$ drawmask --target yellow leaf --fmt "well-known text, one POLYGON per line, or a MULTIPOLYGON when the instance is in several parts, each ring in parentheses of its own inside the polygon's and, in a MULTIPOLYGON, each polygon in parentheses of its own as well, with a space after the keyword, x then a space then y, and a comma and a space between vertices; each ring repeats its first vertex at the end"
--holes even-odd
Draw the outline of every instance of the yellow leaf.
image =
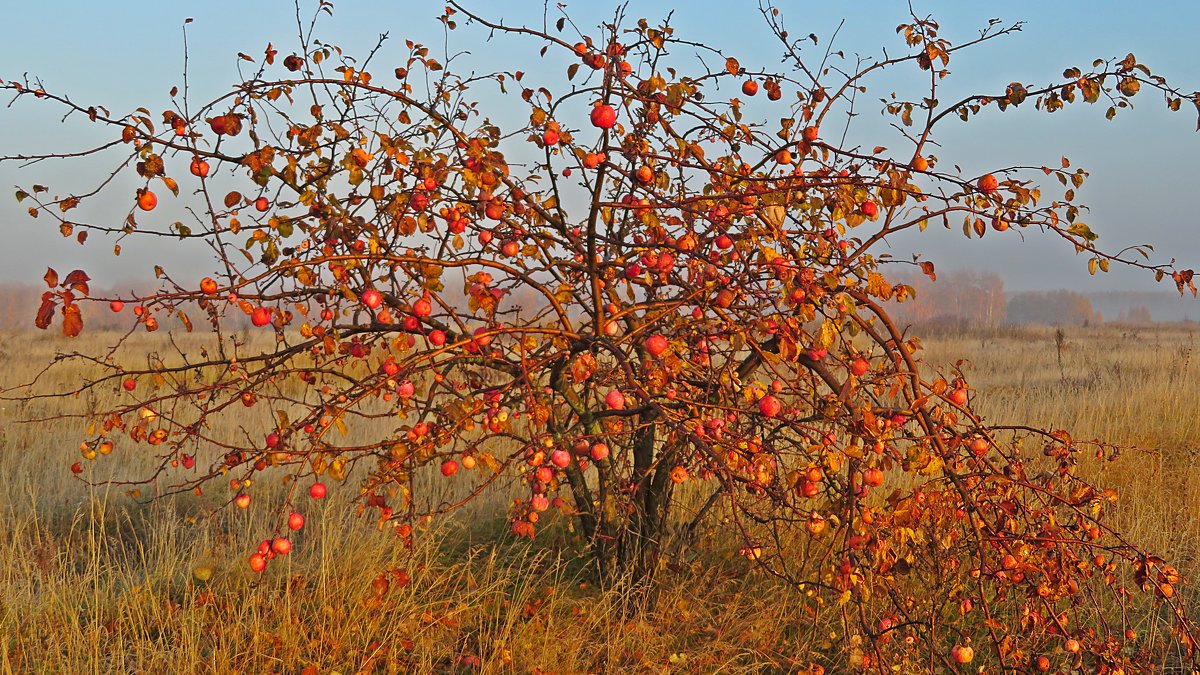
POLYGON ((877 272, 871 272, 868 276, 868 286, 867 290, 868 294, 877 297, 888 299, 892 293, 892 289, 890 285, 883 276, 883 275, 877 272))
POLYGON ((827 349, 833 345, 838 334, 837 326, 833 320, 826 318, 823 322, 816 341, 817 347, 821 349, 827 349))
POLYGON ((763 211, 763 217, 768 223, 774 227, 781 227, 786 217, 786 211, 784 207, 779 205, 772 205, 767 207, 763 211))

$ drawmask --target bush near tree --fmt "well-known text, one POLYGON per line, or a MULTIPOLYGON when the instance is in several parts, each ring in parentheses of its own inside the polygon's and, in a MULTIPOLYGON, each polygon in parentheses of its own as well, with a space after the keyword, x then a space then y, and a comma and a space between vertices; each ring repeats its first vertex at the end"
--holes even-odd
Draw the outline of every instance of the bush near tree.
POLYGON ((1115 264, 1136 267, 1195 294, 1191 270, 1099 246, 1075 198, 1088 173, 1069 164, 994 167, 976 176, 960 173, 937 132, 994 110, 1038 114, 1085 102, 1112 118, 1142 91, 1176 110, 1198 102, 1129 55, 1070 68, 1044 82, 948 99, 943 91, 958 53, 1003 38, 1020 27, 993 22, 967 43, 951 44, 933 19, 913 16, 884 58, 853 60, 786 29, 781 12, 765 7, 762 19, 784 58, 776 70, 740 62, 735 49, 691 41, 666 22, 615 15, 590 33, 563 16, 545 28, 508 25, 451 1, 440 18, 451 42, 502 34, 529 40, 570 65, 544 82, 515 69, 470 74, 415 41, 400 64, 358 59, 305 33, 254 57, 242 82, 211 97, 172 88, 170 100, 121 114, 26 78, 2 82, 15 101, 89 122, 105 141, 78 154, 30 153, 18 159, 119 155, 112 170, 139 177, 124 214, 88 208, 115 185, 103 171, 89 190, 66 194, 31 185, 16 194, 28 211, 76 238, 200 240, 216 254, 211 274, 197 284, 157 267, 158 291, 135 296, 91 297, 87 272, 48 273, 36 325, 81 334, 81 303, 105 303, 135 331, 211 331, 214 346, 188 358, 121 359, 124 338, 56 361, 84 360, 103 371, 62 391, 33 388, 9 396, 92 396, 100 401, 86 429, 78 475, 115 445, 144 447, 173 482, 159 494, 205 491, 251 509, 257 480, 289 478, 290 503, 249 564, 265 574, 290 550, 298 513, 328 490, 352 490, 404 541, 427 519, 516 480, 522 489, 509 514, 513 535, 533 538, 548 522, 571 521, 600 581, 648 586, 671 554, 664 543, 703 527, 725 530, 751 565, 796 586, 797 619, 823 608, 839 615, 854 665, 881 672, 997 666, 1008 672, 1077 668, 1110 673, 1143 669, 1156 648, 1129 627, 1137 612, 1167 616, 1180 652, 1190 656, 1198 634, 1179 595, 1180 573, 1109 526, 1104 515, 1117 494, 1080 478, 1080 459, 1113 451, 1060 430, 991 423, 972 412, 971 391, 961 372, 933 373, 919 359, 920 342, 889 318, 913 289, 889 281, 888 270, 914 265, 933 279, 933 261, 893 259, 879 249, 886 236, 948 225, 975 239, 1038 231, 1080 254, 1094 273, 1115 264), (854 113, 874 112, 880 102, 895 131, 875 144, 857 141, 854 113), (416 493, 415 477, 431 470, 465 487, 463 499, 440 500, 416 493), (270 428, 232 430, 226 420, 243 407, 273 410, 270 428), (886 95, 894 73, 920 73, 927 85, 907 95, 886 95), (495 115, 518 105, 528 121, 501 127, 495 115), (354 429, 382 424, 391 430, 364 440, 354 429), (252 340, 229 329, 250 320, 252 340))

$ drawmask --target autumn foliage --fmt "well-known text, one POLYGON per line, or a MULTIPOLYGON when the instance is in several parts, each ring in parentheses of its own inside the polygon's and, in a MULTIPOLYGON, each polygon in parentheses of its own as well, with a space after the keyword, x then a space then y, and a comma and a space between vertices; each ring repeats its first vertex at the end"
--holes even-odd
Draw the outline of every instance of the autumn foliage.
MULTIPOLYGON (((1053 82, 939 102, 955 53, 1014 30, 994 23, 968 44, 948 43, 932 20, 913 17, 888 58, 836 69, 769 8, 762 17, 785 57, 781 73, 742 63, 722 46, 696 45, 664 23, 621 17, 586 35, 565 19, 548 31, 503 25, 452 2, 441 18, 447 31, 522 36, 563 60, 565 72, 543 83, 517 70, 467 76, 410 41, 406 62, 367 70, 335 48, 301 38, 289 48, 269 46, 243 83, 204 102, 175 94, 162 113, 115 114, 27 81, 3 83, 17 98, 82 113, 122 148, 141 181, 118 233, 204 240, 219 256, 204 282, 184 282, 161 270, 159 291, 135 297, 91 297, 86 273, 49 274, 37 325, 79 334, 80 302, 119 303, 131 329, 212 330, 216 347, 184 363, 133 368, 99 357, 106 372, 71 389, 115 392, 119 403, 94 414, 84 451, 112 443, 147 446, 166 466, 217 451, 167 492, 212 491, 250 509, 259 476, 290 477, 294 504, 346 488, 405 541, 423 520, 515 479, 524 491, 509 512, 512 534, 534 538, 547 524, 571 520, 600 580, 647 582, 700 526, 726 530, 747 562, 796 586, 797 621, 814 606, 838 606, 859 667, 905 672, 993 663, 1012 670, 1083 665, 1105 672, 1139 667, 1138 643, 1121 616, 1159 604, 1188 655, 1197 634, 1178 595, 1179 574, 1105 524, 1105 508, 1118 496, 1077 476, 1079 458, 1112 450, 1061 431, 991 423, 972 413, 970 387, 959 372, 928 372, 919 358, 919 340, 903 333, 888 313, 913 290, 889 280, 889 268, 937 273, 930 260, 894 260, 876 250, 889 233, 947 224, 974 238, 1040 230, 1080 254, 1095 273, 1117 263, 1138 267, 1195 294, 1191 271, 1099 248, 1074 198, 1087 173, 1069 166, 998 167, 982 175, 961 175, 935 143, 938 129, 995 109, 1052 112, 1072 102, 1104 103, 1112 116, 1145 86, 1175 110, 1196 97, 1178 92, 1131 56, 1067 70, 1053 82), (900 130, 883 144, 842 144, 845 115, 853 97, 895 70, 927 73, 928 88, 882 104, 900 130), (465 486, 463 499, 434 500, 415 493, 414 476, 434 471, 465 486), (274 427, 230 432, 222 420, 247 405, 277 411, 274 427), (524 125, 502 129, 490 112, 503 106, 528 110, 524 125), (241 342, 230 327, 248 324, 272 340, 241 342), (355 428, 382 423, 391 430, 364 439, 355 428), (185 224, 184 201, 201 207, 185 224)), ((17 196, 73 238, 113 231, 111 214, 83 216, 88 200, 37 186, 17 196)), ((247 557, 257 572, 292 549, 284 526, 304 526, 285 511, 278 531, 247 557)))

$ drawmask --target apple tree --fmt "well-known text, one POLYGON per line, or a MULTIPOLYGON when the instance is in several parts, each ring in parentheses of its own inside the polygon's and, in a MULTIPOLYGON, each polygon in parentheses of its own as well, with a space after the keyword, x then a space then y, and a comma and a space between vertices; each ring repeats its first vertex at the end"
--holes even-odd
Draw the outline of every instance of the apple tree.
MULTIPOLYGON (((1118 114, 1136 95, 1161 97, 1172 110, 1199 103, 1130 56, 1070 68, 1044 82, 950 99, 942 94, 957 53, 1003 37, 1020 26, 993 23, 965 44, 950 43, 932 19, 913 16, 886 57, 852 63, 787 31, 781 13, 767 6, 761 18, 784 58, 775 71, 740 62, 735 52, 677 35, 670 22, 615 16, 589 33, 564 16, 544 29, 504 24, 451 1, 440 18, 449 37, 529 39, 562 68, 538 79, 513 67, 486 74, 456 72, 453 60, 411 40, 400 63, 362 62, 306 33, 252 57, 242 82, 207 98, 174 89, 169 101, 119 114, 27 78, 2 82, 17 103, 47 106, 94 125, 104 141, 79 153, 9 156, 6 161, 100 156, 114 164, 88 191, 61 195, 43 186, 21 188, 16 198, 70 237, 181 239, 209 245, 216 264, 202 281, 181 279, 159 266, 153 292, 95 298, 86 272, 50 273, 36 325, 80 334, 83 303, 99 303, 128 317, 129 332, 103 348, 64 356, 53 367, 83 359, 99 372, 67 390, 27 388, 23 398, 105 393, 84 439, 85 461, 100 461, 113 444, 144 446, 158 460, 150 480, 169 475, 166 493, 205 490, 246 506, 261 475, 287 476, 294 501, 349 488, 403 539, 414 536, 414 525, 504 485, 522 491, 508 513, 513 535, 532 538, 548 523, 570 521, 600 580, 649 582, 681 541, 704 529, 724 530, 750 564, 803 590, 796 603, 845 627, 853 664, 906 672, 984 662, 1009 670, 1060 668, 1135 669, 1153 647, 1128 631, 1128 614, 1158 606, 1175 626, 1170 636, 1190 655, 1197 634, 1179 594, 1180 572, 1110 527, 1103 513, 1116 494, 1079 476, 1080 458, 1112 449, 1059 431, 982 419, 960 372, 934 372, 919 359, 920 342, 888 315, 913 289, 888 281, 888 270, 915 265, 934 278, 933 261, 896 259, 878 250, 888 235, 945 224, 974 239, 1037 231, 1078 254, 1094 272, 1126 264, 1196 294, 1191 271, 1151 260, 1142 249, 1109 252, 1081 219, 1075 193, 1088 174, 1067 164, 995 167, 982 175, 963 175, 937 132, 993 110, 1050 113, 1081 102, 1118 114), (211 331, 213 343, 197 357, 120 360, 128 336, 140 331, 211 331), (850 111, 871 109, 868 93, 897 72, 922 76, 919 90, 875 99, 895 124, 878 143, 864 141, 850 111), (123 213, 88 208, 119 173, 139 181, 123 213), (415 479, 433 472, 463 488, 454 499, 424 496, 415 479), (236 415, 255 405, 272 412, 270 426, 244 429, 236 415)), ((291 546, 279 538, 250 556, 256 572, 291 546)))

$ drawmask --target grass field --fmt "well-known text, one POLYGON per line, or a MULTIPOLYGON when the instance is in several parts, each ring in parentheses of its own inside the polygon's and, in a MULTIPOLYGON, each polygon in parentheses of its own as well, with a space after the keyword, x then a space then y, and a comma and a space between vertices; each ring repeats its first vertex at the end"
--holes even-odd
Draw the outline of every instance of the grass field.
MULTIPOLYGON (((184 672, 300 673, 415 672, 795 672, 842 638, 792 612, 788 589, 764 577, 718 540, 685 555, 667 570, 655 605, 643 612, 624 612, 624 598, 589 585, 568 532, 549 527, 531 544, 505 536, 503 494, 429 526, 410 549, 349 502, 346 488, 310 509, 295 551, 259 577, 246 568, 245 557, 270 529, 272 508, 217 509, 224 496, 178 497, 143 505, 120 487, 89 489, 71 475, 83 423, 24 424, 20 419, 85 407, 87 400, 69 400, 46 404, 6 403, 0 414, 0 443, 5 469, 0 495, 0 672, 143 673, 184 672)), ((998 330, 935 335, 925 340, 925 359, 947 367, 958 357, 973 387, 976 407, 992 422, 1023 422, 1071 430, 1077 438, 1101 438, 1130 447, 1114 460, 1092 460, 1083 470, 1123 495, 1114 515, 1133 541, 1176 561, 1187 578, 1198 576, 1200 532, 1200 361, 1195 327, 1119 328, 998 330)), ((0 336, 0 384, 6 387, 29 379, 57 350, 76 347, 40 334, 0 336)), ((134 475, 147 459, 117 452, 90 467, 97 477, 134 475)), ((268 499, 282 499, 283 488, 264 492, 268 499)))

